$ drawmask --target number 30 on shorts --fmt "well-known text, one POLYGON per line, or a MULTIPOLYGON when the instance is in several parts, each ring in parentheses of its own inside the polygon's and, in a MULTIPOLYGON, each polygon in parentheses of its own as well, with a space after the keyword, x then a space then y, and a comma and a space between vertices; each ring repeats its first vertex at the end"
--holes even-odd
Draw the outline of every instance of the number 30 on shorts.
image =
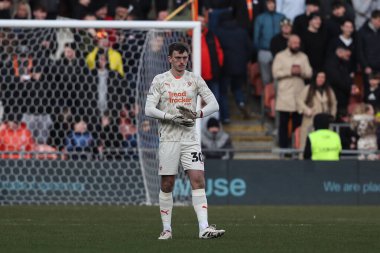
POLYGON ((197 161, 203 162, 203 157, 201 152, 191 152, 192 157, 192 159, 193 157, 192 162, 199 162, 197 161))

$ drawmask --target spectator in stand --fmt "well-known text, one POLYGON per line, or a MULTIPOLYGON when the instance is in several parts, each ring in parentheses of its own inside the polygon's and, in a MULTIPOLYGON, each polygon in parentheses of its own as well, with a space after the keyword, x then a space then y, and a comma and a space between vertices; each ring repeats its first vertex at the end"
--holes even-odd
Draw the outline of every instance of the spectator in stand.
POLYGON ((300 51, 301 42, 299 37, 296 35, 290 35, 288 42, 288 48, 278 53, 274 59, 272 68, 274 77, 278 82, 278 88, 276 100, 276 109, 279 113, 279 146, 282 148, 288 148, 289 143, 288 132, 288 125, 290 117, 292 117, 292 125, 293 131, 301 124, 301 116, 297 111, 297 107, 296 102, 298 97, 305 85, 304 80, 312 77, 312 69, 306 55, 300 51))
POLYGON ((325 68, 326 70, 327 79, 331 86, 334 91, 337 101, 337 115, 336 119, 339 122, 347 116, 347 109, 350 97, 353 90, 355 86, 352 85, 353 81, 350 75, 349 66, 351 51, 343 47, 338 47, 336 50, 336 54, 331 58, 327 59, 325 68))
POLYGON ((45 19, 56 19, 57 17, 59 5, 60 0, 29 0, 30 5, 32 10, 36 10, 36 7, 39 6, 44 6, 44 8, 46 12, 47 15, 46 18, 42 18, 45 19))
POLYGON ((1 128, 0 133, 0 152, 11 152, 9 153, 1 153, 1 159, 29 159, 33 156, 29 153, 21 154, 17 152, 28 152, 33 151, 34 147, 34 141, 31 133, 28 129, 25 124, 21 122, 21 114, 16 115, 12 113, 6 112, 5 117, 5 126, 1 128))
POLYGON ((124 156, 124 152, 122 146, 123 136, 120 134, 117 120, 112 117, 110 111, 105 111, 102 116, 101 125, 102 130, 101 131, 100 138, 101 140, 99 148, 102 155, 104 159, 109 160, 121 160, 124 156))
POLYGON ((110 43, 108 37, 108 33, 105 31, 99 31, 97 34, 97 45, 86 57, 86 62, 90 70, 96 69, 98 63, 96 59, 100 58, 103 63, 104 61, 103 68, 110 70, 115 71, 123 77, 125 75, 123 67, 123 63, 121 55, 119 52, 111 48, 110 43))
POLYGON ((15 6, 14 11, 12 15, 12 19, 30 19, 32 18, 32 14, 30 5, 29 5, 28 1, 24 0, 20 0, 15 6))
POLYGON ((259 0, 261 1, 254 0, 232 0, 233 15, 237 22, 238 26, 246 30, 250 36, 251 38, 253 35, 253 28, 256 17, 261 14, 262 10, 259 10, 260 2, 259 4, 260 1, 264 2, 265 1, 259 0))
POLYGON ((367 22, 367 20, 371 18, 372 13, 376 10, 380 10, 380 1, 376 0, 352 0, 352 4, 355 12, 355 22, 356 28, 357 30, 361 29, 363 25, 367 22))
POLYGON ((32 12, 33 16, 33 19, 38 20, 46 20, 48 15, 48 13, 46 7, 40 4, 36 5, 35 5, 32 12))
POLYGON ((90 10, 94 13, 98 20, 107 20, 108 10, 107 0, 91 0, 91 2, 89 6, 90 10))
POLYGON ((39 81, 41 77, 41 69, 38 63, 38 59, 33 58, 33 53, 28 46, 24 45, 19 45, 16 49, 16 54, 13 56, 11 69, 11 75, 13 75, 15 80, 18 82, 39 81))
MULTIPOLYGON (((51 32, 46 32, 46 28, 33 28, 33 29, 29 31, 34 34, 34 35, 37 39, 38 42, 34 45, 33 44, 32 51, 36 53, 35 54, 36 58, 42 59, 48 59, 52 53, 52 51, 56 50, 57 46, 56 38, 55 33, 51 32)), ((35 4, 34 7, 32 14, 33 14, 33 19, 38 20, 47 20, 48 14, 47 10, 45 6, 41 4, 35 4)))
POLYGON ((91 0, 69 0, 70 3, 67 3, 67 11, 68 17, 70 17, 74 19, 84 19, 87 13, 90 13, 90 6, 91 0))
POLYGON ((202 24, 201 49, 201 67, 202 65, 201 74, 202 78, 205 80, 208 86, 214 94, 218 102, 220 101, 220 81, 221 69, 223 65, 223 57, 224 57, 222 48, 218 39, 207 27, 207 22, 203 16, 199 16, 198 19, 202 24))
POLYGON ((377 111, 379 111, 380 107, 380 73, 372 73, 369 77, 369 85, 370 83, 369 94, 364 99, 365 102, 371 105, 377 111))
POLYGON ((94 100, 93 91, 93 87, 95 82, 93 77, 91 76, 88 68, 83 68, 86 64, 84 59, 78 57, 77 45, 73 42, 64 44, 64 49, 61 58, 46 68, 46 81, 51 83, 54 79, 54 85, 50 85, 46 93, 49 106, 46 111, 53 114, 52 115, 60 113, 62 107, 68 107, 72 113, 77 114, 86 113, 84 106, 87 102, 91 105, 87 107, 96 107, 96 103, 91 103, 90 95, 94 100), (86 82, 82 83, 79 78, 85 78, 86 82), (85 104, 83 98, 87 100, 85 104))
POLYGON ((345 5, 342 1, 336 0, 332 3, 332 15, 325 22, 328 38, 331 39, 337 37, 341 34, 341 27, 343 23, 347 18, 346 13, 346 9, 345 5))
POLYGON ((13 0, 0 0, 0 19, 10 19, 11 17, 12 1, 13 0))
POLYGON ((331 39, 328 47, 327 54, 327 59, 332 58, 335 53, 337 48, 340 47, 344 47, 351 51, 350 63, 349 70, 353 78, 353 76, 357 69, 357 40, 355 35, 354 37, 354 25, 352 21, 348 19, 342 23, 341 28, 341 34, 337 37, 331 39))
POLYGON ((294 33, 300 36, 302 34, 306 31, 307 31, 309 23, 310 15, 315 12, 318 12, 320 4, 318 0, 306 0, 306 10, 304 14, 301 14, 295 17, 293 24, 293 33, 294 33))
MULTIPOLYGON (((130 0, 130 11, 129 15, 133 14, 134 15, 136 20, 148 20, 148 16, 150 11, 151 11, 152 5, 152 1, 150 0, 130 0)), ((168 8, 168 1, 166 0, 155 0, 155 5, 157 13, 158 13, 162 11, 161 15, 165 15, 164 12, 167 12, 168 8)), ((123 1, 124 0, 120 0, 119 3, 123 1)))
POLYGON ((115 10, 115 14, 114 19, 117 20, 128 20, 129 13, 133 10, 133 6, 128 2, 130 1, 118 1, 118 3, 115 10))
POLYGON ((95 106, 100 114, 107 110, 122 110, 123 99, 119 96, 124 96, 126 87, 125 85, 124 74, 123 64, 121 54, 117 51, 109 47, 108 34, 104 32, 100 34, 98 45, 86 58, 87 63, 95 79, 95 85, 93 88, 97 96, 92 96, 97 99, 97 106, 95 106))
POLYGON ((359 59, 361 67, 364 71, 364 93, 365 97, 368 95, 369 89, 368 77, 371 73, 376 72, 380 72, 380 14, 380 10, 374 10, 371 15, 371 19, 363 25, 358 34, 358 41, 359 59))
POLYGON ((333 120, 331 114, 321 113, 316 115, 315 116, 313 122, 314 127, 314 131, 308 135, 304 151, 304 160, 309 160, 310 159, 314 161, 338 161, 340 157, 340 153, 342 149, 342 146, 340 138, 338 134, 331 130, 329 130, 329 125, 333 120))
POLYGON ((52 114, 53 122, 53 124, 50 130, 49 137, 47 141, 47 144, 55 148, 59 151, 64 151, 66 138, 68 133, 71 129, 72 119, 72 115, 69 107, 63 107, 62 111, 58 114, 52 114))
POLYGON ((276 2, 273 0, 266 0, 267 11, 261 14, 256 18, 255 23, 254 34, 253 41, 254 41, 253 45, 255 49, 258 53, 258 61, 260 68, 261 77, 264 85, 269 84, 272 80, 271 69, 271 65, 273 60, 273 56, 270 50, 270 43, 273 37, 281 31, 280 22, 285 16, 275 11, 276 9, 276 2))
POLYGON ((380 144, 380 109, 377 109, 375 113, 375 121, 377 126, 376 128, 377 144, 379 150, 380 144))
POLYGON ((287 48, 288 40, 290 36, 292 33, 292 25, 290 20, 286 18, 285 18, 280 22, 281 28, 281 32, 274 36, 271 41, 270 46, 270 50, 274 58, 277 53, 286 49, 287 48))
MULTIPOLYGON (((374 152, 378 150, 377 142, 376 129, 376 124, 374 116, 374 110, 372 106, 368 104, 361 103, 356 106, 352 114, 351 121, 351 128, 356 132, 358 136, 357 145, 357 150, 370 151, 374 151, 374 152)), ((378 154, 362 154, 357 157, 361 160, 378 160, 378 154)))
POLYGON ((66 138, 65 147, 66 151, 70 153, 69 157, 74 160, 86 160, 91 159, 94 152, 95 142, 91 134, 87 128, 87 120, 82 116, 74 116, 74 123, 72 128, 69 132, 66 138))
POLYGON ((322 19, 320 13, 316 12, 310 14, 308 23, 309 25, 307 30, 303 32, 300 36, 304 53, 308 56, 311 65, 315 74, 323 69, 325 62, 326 52, 327 54, 328 39, 326 31, 322 28, 322 19))
POLYGON ((332 4, 337 1, 343 3, 346 10, 346 17, 351 20, 353 21, 355 19, 355 15, 353 7, 351 2, 353 1, 351 0, 320 0, 320 11, 322 15, 323 18, 326 19, 330 18, 330 17, 332 10, 332 4))
POLYGON ((202 148, 206 151, 202 152, 206 159, 217 159, 228 160, 233 158, 233 152, 229 151, 221 151, 224 149, 233 149, 232 141, 228 133, 224 132, 219 122, 216 118, 210 118, 207 122, 207 129, 202 130, 202 144, 201 142, 202 148))
POLYGON ((206 0, 204 1, 204 5, 208 18, 208 26, 209 30, 217 34, 217 30, 219 26, 222 21, 220 19, 224 14, 228 13, 232 15, 233 13, 233 1, 231 0, 206 0))
POLYGON ((300 14, 304 13, 305 7, 305 0, 277 0, 276 3, 276 7, 277 5, 276 11, 279 13, 285 14, 287 18, 289 18, 292 22, 298 15, 302 15, 300 14))
POLYGON ((134 160, 138 159, 137 142, 137 135, 138 131, 137 126, 137 120, 139 112, 139 107, 134 99, 129 101, 130 103, 125 105, 123 110, 120 113, 120 120, 119 125, 120 133, 123 137, 123 141, 122 144, 124 149, 127 156, 124 158, 134 160))
POLYGON ((244 29, 239 27, 236 22, 228 12, 221 17, 222 22, 217 32, 217 35, 221 44, 224 54, 224 64, 222 70, 220 94, 220 109, 221 119, 223 123, 228 124, 230 123, 230 118, 228 102, 228 92, 230 88, 234 94, 236 103, 244 118, 249 118, 249 114, 246 108, 245 99, 242 89, 243 85, 245 85, 247 80, 247 65, 250 59, 251 51, 251 44, 248 33, 244 29), (235 41, 240 41, 238 46, 235 41))
POLYGON ((313 123, 314 116, 320 113, 326 113, 330 115, 335 119, 337 108, 337 103, 334 92, 330 87, 326 79, 326 74, 323 72, 318 72, 313 79, 310 85, 305 86, 297 100, 299 113, 303 115, 302 119, 300 139, 300 143, 301 149, 304 149, 307 137, 311 131, 313 123))

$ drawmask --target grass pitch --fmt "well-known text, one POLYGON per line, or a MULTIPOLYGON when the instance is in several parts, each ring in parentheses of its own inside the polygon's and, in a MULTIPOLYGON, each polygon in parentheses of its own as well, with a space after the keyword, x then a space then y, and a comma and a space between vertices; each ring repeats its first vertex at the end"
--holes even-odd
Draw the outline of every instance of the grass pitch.
POLYGON ((372 206, 361 207, 345 206, 222 206, 209 206, 209 221, 226 230, 226 234, 221 238, 210 240, 201 240, 197 238, 198 232, 196 217, 192 207, 175 207, 173 217, 173 239, 169 241, 158 241, 157 237, 161 231, 161 225, 158 207, 134 206, 121 207, 107 206, 17 206, 13 207, 0 207, 0 251, 5 253, 22 252, 40 253, 45 252, 103 252, 189 252, 193 253, 206 252, 355 252, 380 252, 380 207, 372 206))

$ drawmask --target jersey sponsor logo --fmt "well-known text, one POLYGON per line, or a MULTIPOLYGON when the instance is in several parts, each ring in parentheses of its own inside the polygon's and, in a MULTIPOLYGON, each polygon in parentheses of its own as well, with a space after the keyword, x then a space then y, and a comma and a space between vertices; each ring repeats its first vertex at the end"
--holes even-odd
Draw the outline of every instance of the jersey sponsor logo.
POLYGON ((169 103, 191 103, 192 99, 187 97, 187 92, 185 91, 181 92, 168 92, 169 96, 169 103))

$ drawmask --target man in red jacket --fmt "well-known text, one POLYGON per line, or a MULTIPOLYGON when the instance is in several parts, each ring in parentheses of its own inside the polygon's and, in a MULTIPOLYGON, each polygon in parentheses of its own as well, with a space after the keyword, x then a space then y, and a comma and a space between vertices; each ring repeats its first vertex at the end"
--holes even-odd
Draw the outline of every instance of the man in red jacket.
POLYGON ((1 153, 0 157, 3 159, 30 159, 32 155, 27 153, 34 149, 34 141, 31 132, 27 128, 25 123, 19 122, 18 118, 13 115, 7 115, 7 119, 0 129, 0 152, 10 152, 8 153, 1 153), (16 152, 28 152, 25 154, 21 154, 16 152), (15 153, 9 153, 13 151, 15 153))
POLYGON ((204 79, 216 98, 218 102, 220 101, 219 80, 220 78, 221 68, 223 64, 224 55, 219 41, 217 37, 208 29, 207 24, 207 20, 204 16, 199 16, 198 20, 202 22, 201 50, 201 67, 202 65, 201 74, 202 78, 204 79))

